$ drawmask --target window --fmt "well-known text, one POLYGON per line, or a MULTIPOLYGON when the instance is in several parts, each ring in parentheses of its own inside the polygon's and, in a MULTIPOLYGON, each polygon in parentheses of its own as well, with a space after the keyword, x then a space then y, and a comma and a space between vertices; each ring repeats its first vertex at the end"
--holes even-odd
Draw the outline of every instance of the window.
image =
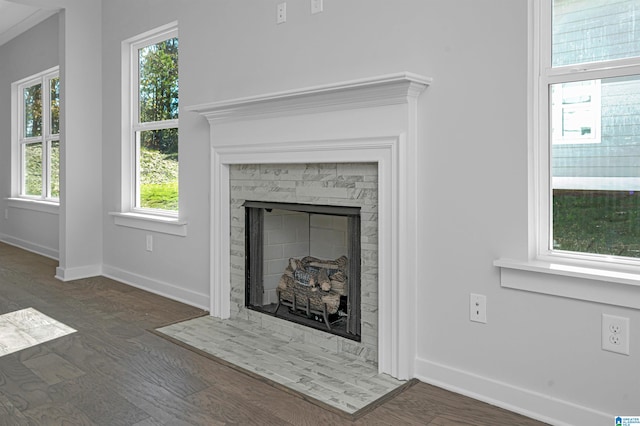
POLYGON ((13 187, 13 196, 18 198, 54 202, 58 202, 60 194, 59 190, 60 138, 60 83, 58 71, 56 67, 14 83, 12 87, 13 95, 14 138, 15 160, 14 165, 15 169, 13 187))
POLYGON ((129 64, 131 71, 131 78, 129 94, 131 103, 129 134, 124 138, 126 147, 130 152, 130 160, 131 177, 128 183, 130 187, 124 192, 129 194, 130 198, 131 211, 157 215, 176 216, 178 211, 178 115, 179 111, 178 56, 178 32, 176 26, 173 25, 129 42, 129 64))
POLYGON ((640 3, 636 0, 615 0, 604 2, 594 2, 590 0, 547 0, 533 3, 539 19, 535 28, 537 32, 535 93, 537 104, 534 121, 535 177, 537 195, 537 256, 542 259, 558 259, 626 265, 638 264, 640 260, 640 3))

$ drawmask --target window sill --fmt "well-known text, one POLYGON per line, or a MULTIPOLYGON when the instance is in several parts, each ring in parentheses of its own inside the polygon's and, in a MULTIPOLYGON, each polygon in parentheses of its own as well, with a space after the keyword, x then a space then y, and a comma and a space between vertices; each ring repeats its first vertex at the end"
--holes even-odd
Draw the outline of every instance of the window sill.
POLYGON ((557 263, 534 260, 528 261, 501 258, 494 261, 494 265, 501 268, 500 282, 502 287, 539 293, 636 309, 640 309, 640 273, 610 270, 596 267, 582 266, 577 266, 566 263, 557 263))
POLYGON ((113 216, 116 225, 156 232, 179 236, 187 236, 187 222, 176 218, 136 213, 109 212, 109 215, 113 216))
POLYGON ((6 198, 8 207, 23 209, 37 211, 56 215, 59 214, 59 203, 50 201, 38 200, 25 198, 9 197, 11 198, 6 198))

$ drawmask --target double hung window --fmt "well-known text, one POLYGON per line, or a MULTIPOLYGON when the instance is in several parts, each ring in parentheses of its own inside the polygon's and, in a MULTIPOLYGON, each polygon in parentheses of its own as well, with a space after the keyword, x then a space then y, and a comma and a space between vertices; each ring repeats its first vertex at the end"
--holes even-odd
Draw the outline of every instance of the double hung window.
POLYGON ((129 93, 131 104, 129 133, 125 138, 131 154, 130 168, 131 172, 130 187, 126 192, 130 194, 131 211, 158 215, 177 216, 178 208, 178 116, 179 109, 178 60, 178 31, 175 25, 144 36, 129 43, 129 62, 131 73, 131 81, 129 93))
POLYGON ((631 265, 640 263, 640 0, 593 1, 589 0, 533 0, 536 21, 534 43, 536 70, 534 81, 534 159, 533 164, 537 208, 535 225, 538 259, 596 262, 602 265, 631 265))
POLYGON ((60 194, 59 190, 60 140, 60 83, 58 71, 58 66, 12 84, 14 105, 13 111, 14 117, 14 130, 13 128, 15 154, 14 189, 13 197, 52 202, 58 202, 60 194))

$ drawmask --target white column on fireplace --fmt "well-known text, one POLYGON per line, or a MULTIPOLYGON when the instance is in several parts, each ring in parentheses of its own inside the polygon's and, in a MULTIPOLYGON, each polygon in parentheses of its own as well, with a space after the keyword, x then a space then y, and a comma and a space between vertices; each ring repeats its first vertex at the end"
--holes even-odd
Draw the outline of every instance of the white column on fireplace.
POLYGON ((357 162, 374 162, 378 164, 379 181, 378 232, 379 249, 378 316, 378 366, 380 371, 401 379, 413 378, 416 349, 416 293, 418 276, 417 241, 416 231, 418 224, 417 197, 418 149, 418 97, 431 82, 429 78, 407 72, 290 91, 192 106, 185 109, 206 116, 211 129, 211 315, 228 319, 230 312, 230 208, 229 166, 233 164, 271 164, 357 162))

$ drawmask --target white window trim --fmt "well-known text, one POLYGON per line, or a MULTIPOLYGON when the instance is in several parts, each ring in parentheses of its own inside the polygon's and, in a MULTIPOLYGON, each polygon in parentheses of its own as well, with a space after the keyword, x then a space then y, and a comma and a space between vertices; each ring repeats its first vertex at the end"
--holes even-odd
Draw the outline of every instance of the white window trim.
POLYGON ((46 201, 30 199, 16 198, 12 197, 5 198, 8 207, 16 208, 35 211, 51 214, 59 214, 59 203, 57 202, 46 201))
POLYGON ((618 76, 622 72, 627 75, 640 74, 640 65, 634 60, 616 60, 598 64, 584 64, 551 68, 550 58, 544 58, 541 54, 543 42, 550 46, 550 22, 544 22, 542 14, 550 13, 551 1, 529 0, 529 69, 528 106, 529 206, 528 255, 526 259, 502 258, 494 261, 494 265, 501 268, 501 287, 509 288, 640 309, 640 260, 602 255, 559 252, 550 249, 550 172, 549 116, 547 112, 549 84, 564 82, 568 73, 575 74, 575 80, 599 79, 618 76))
POLYGON ((114 224, 121 226, 138 229, 157 232, 179 236, 186 236, 187 222, 182 220, 170 217, 164 217, 160 215, 153 215, 131 212, 126 213, 116 212, 108 212, 114 219, 114 224))
POLYGON ((121 120, 122 124, 121 137, 122 144, 121 161, 121 191, 120 204, 117 211, 109 213, 114 219, 116 225, 186 237, 186 228, 187 222, 181 217, 181 213, 162 210, 136 208, 135 198, 138 188, 134 188, 138 181, 136 174, 137 153, 135 137, 135 131, 142 130, 178 127, 178 120, 169 120, 159 123, 148 123, 138 124, 138 112, 134 102, 138 95, 137 76, 137 67, 132 66, 137 62, 137 48, 156 43, 178 35, 178 22, 172 22, 165 25, 123 41, 121 47, 122 69, 122 85, 121 89, 122 109, 121 120))
MULTIPOLYGON (((41 196, 35 196, 24 194, 24 179, 22 163, 22 146, 28 142, 42 142, 43 153, 49 150, 49 143, 55 141, 60 142, 60 134, 53 135, 48 133, 50 117, 48 113, 43 114, 42 135, 38 137, 32 138, 28 141, 23 137, 23 112, 22 89, 38 83, 42 84, 43 97, 42 102, 45 112, 49 112, 50 98, 50 91, 48 83, 51 79, 59 78, 59 65, 12 83, 11 94, 11 196, 4 198, 9 201, 8 206, 12 207, 57 214, 59 210, 59 198, 48 197, 49 185, 45 188, 45 194, 41 196)), ((48 182, 50 174, 50 160, 43 162, 43 185, 48 182)))

